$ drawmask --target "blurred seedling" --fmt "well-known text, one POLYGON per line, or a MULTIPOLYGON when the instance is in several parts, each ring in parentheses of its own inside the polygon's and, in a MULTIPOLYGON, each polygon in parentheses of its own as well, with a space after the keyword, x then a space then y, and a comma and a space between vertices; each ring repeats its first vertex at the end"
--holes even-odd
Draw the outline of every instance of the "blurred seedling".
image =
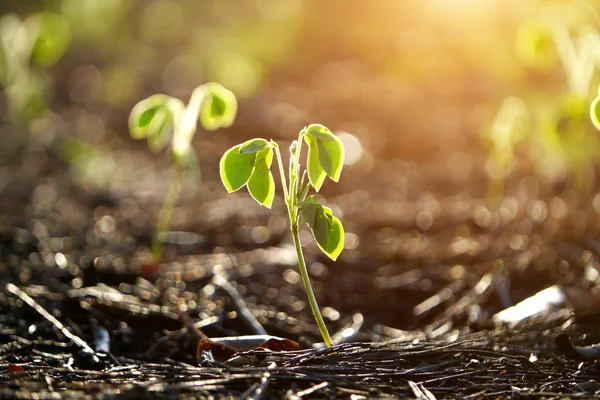
POLYGON ((199 120, 203 128, 210 131, 231 126, 234 121, 237 110, 237 100, 233 93, 218 83, 207 83, 196 88, 193 92, 187 107, 181 100, 162 94, 153 95, 137 103, 132 110, 129 119, 129 127, 132 138, 137 139, 147 139, 149 149, 153 152, 158 152, 162 150, 170 143, 172 162, 172 175, 167 193, 160 211, 152 242, 152 253, 156 263, 161 259, 163 247, 161 239, 162 233, 168 230, 173 209, 178 199, 181 189, 183 173, 188 171, 193 173, 199 171, 197 157, 191 145, 199 120))
POLYGON ((344 230, 341 221, 333 215, 331 209, 320 204, 314 195, 308 196, 311 187, 318 192, 327 177, 338 183, 342 170, 344 158, 344 148, 341 140, 323 125, 312 124, 300 131, 298 138, 290 145, 290 160, 287 181, 279 147, 276 142, 258 138, 252 139, 229 149, 222 157, 220 163, 221 180, 229 193, 246 186, 251 196, 261 205, 271 208, 275 192, 274 180, 270 168, 275 153, 282 182, 283 193, 290 221, 290 226, 302 279, 315 320, 326 345, 330 347, 332 342, 320 312, 310 281, 299 236, 299 221, 301 212, 321 251, 334 261, 344 248, 344 230), (301 156, 303 141, 308 145, 308 152, 306 166, 301 174, 301 156))
POLYGON ((37 12, 23 19, 16 14, 7 14, 0 17, 0 99, 4 109, 0 111, 4 120, 11 123, 11 127, 3 133, 0 157, 0 191, 14 179, 14 174, 6 173, 5 167, 18 164, 25 158, 24 153, 30 149, 30 139, 35 139, 36 143, 45 144, 30 128, 35 120, 46 115, 48 108, 47 95, 51 87, 46 69, 53 66, 63 55, 70 43, 71 35, 69 23, 62 15, 51 12, 37 12))
MULTIPOLYGON (((514 150, 521 142, 529 151, 529 160, 536 176, 551 182, 570 175, 573 179, 570 185, 577 192, 588 189, 594 172, 593 164, 600 153, 600 143, 596 134, 590 128, 586 110, 590 100, 590 88, 600 61, 600 35, 597 30, 588 25, 569 20, 565 14, 554 11, 555 17, 529 21, 520 28, 517 37, 517 52, 525 64, 542 71, 548 71, 559 61, 566 78, 566 92, 550 94, 527 101, 512 97, 504 101, 491 127, 484 133, 490 145, 490 175, 492 179, 488 193, 496 197, 503 193, 503 182, 517 163, 514 150)), ((586 17, 583 13, 578 19, 586 17)))
POLYGON ((23 20, 15 14, 8 14, 0 18, 0 83, 4 89, 7 101, 9 117, 28 121, 38 116, 46 109, 45 95, 48 88, 47 79, 44 73, 44 69, 51 67, 59 60, 67 49, 71 39, 71 32, 69 22, 62 15, 51 12, 40 12, 32 15, 23 20))
POLYGON ((506 98, 488 130, 484 132, 485 138, 490 146, 490 157, 487 165, 489 174, 491 178, 491 182, 488 188, 488 198, 498 198, 504 193, 504 181, 512 170, 515 164, 516 158, 516 148, 518 144, 525 140, 531 127, 531 122, 529 112, 526 104, 522 99, 515 97, 506 98))
POLYGON ((593 179, 594 169, 593 164, 600 153, 600 149, 597 135, 590 127, 586 111, 591 97, 590 90, 594 76, 600 63, 600 35, 596 29, 590 26, 579 26, 572 28, 559 24, 548 25, 546 32, 541 34, 552 38, 555 45, 566 80, 568 90, 552 103, 551 97, 547 99, 548 105, 539 109, 537 118, 540 124, 537 139, 538 145, 534 152, 533 158, 538 168, 538 174, 550 178, 567 174, 573 177, 573 187, 578 192, 588 189, 593 179))

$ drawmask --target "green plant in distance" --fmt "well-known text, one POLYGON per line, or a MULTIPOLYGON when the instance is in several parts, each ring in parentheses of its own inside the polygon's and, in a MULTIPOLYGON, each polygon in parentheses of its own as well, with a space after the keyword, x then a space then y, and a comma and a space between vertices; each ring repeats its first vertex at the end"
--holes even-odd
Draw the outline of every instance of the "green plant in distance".
POLYGON ((187 106, 180 100, 164 94, 153 95, 137 103, 132 110, 129 117, 129 130, 133 139, 147 139, 149 149, 154 152, 162 151, 170 142, 172 161, 172 175, 169 188, 160 211, 152 243, 152 253, 156 262, 162 258, 162 243, 160 239, 161 233, 168 230, 173 209, 178 199, 182 183, 182 176, 185 171, 198 171, 197 157, 191 145, 199 120, 203 128, 210 131, 231 126, 234 121, 237 110, 237 100, 233 93, 219 84, 210 82, 197 87, 193 92, 187 106))
POLYGON ((313 314, 326 345, 330 347, 332 342, 322 317, 310 282, 299 236, 299 225, 300 213, 310 229, 321 251, 333 260, 337 259, 344 246, 344 230, 341 221, 333 215, 331 209, 319 203, 314 195, 308 195, 311 187, 318 192, 327 177, 338 183, 342 171, 344 156, 344 147, 339 138, 323 125, 312 124, 300 131, 298 138, 290 145, 290 162, 287 181, 279 147, 276 142, 258 138, 253 139, 233 147, 224 154, 220 162, 220 177, 229 194, 246 186, 251 196, 261 205, 270 208, 274 199, 275 189, 274 180, 270 168, 275 154, 281 177, 284 197, 290 220, 290 226, 303 282, 313 314), (308 146, 306 166, 301 174, 301 154, 304 141, 308 146))
POLYGON ((510 173, 514 169, 516 162, 516 148, 522 142, 528 139, 532 124, 530 112, 526 103, 522 99, 512 96, 505 99, 494 119, 487 129, 483 130, 483 136, 489 149, 489 157, 487 166, 490 179, 488 186, 487 195, 488 199, 498 200, 504 195, 504 183, 510 173))

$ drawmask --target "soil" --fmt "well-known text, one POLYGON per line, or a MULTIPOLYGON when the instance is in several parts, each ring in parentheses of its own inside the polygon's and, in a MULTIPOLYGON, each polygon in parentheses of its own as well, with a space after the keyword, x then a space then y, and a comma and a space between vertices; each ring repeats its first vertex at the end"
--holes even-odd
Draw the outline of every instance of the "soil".
POLYGON ((594 193, 575 192, 567 186, 547 185, 528 175, 513 176, 500 200, 487 198, 482 152, 464 156, 453 171, 431 157, 419 163, 383 157, 364 157, 357 165, 346 167, 339 184, 326 183, 323 193, 336 215, 340 215, 347 233, 346 249, 335 263, 322 256, 306 231, 302 235, 307 262, 319 304, 336 345, 324 348, 306 300, 287 228, 283 202, 277 198, 272 211, 259 207, 246 193, 227 194, 218 181, 218 157, 227 147, 248 136, 246 131, 207 135, 197 142, 203 182, 197 187, 187 184, 165 240, 164 261, 154 265, 148 249, 161 200, 168 183, 167 157, 149 155, 143 143, 134 143, 123 135, 114 135, 92 151, 80 151, 77 162, 63 154, 75 144, 57 137, 50 145, 36 142, 19 148, 19 156, 3 163, 4 185, 0 192, 0 396, 4 398, 47 398, 70 397, 109 398, 200 397, 223 398, 494 398, 499 397, 594 398, 600 387, 596 356, 581 356, 572 345, 583 346, 600 342, 592 289, 598 279, 600 223, 599 202, 594 193), (570 297, 542 314, 510 324, 494 320, 494 314, 556 284, 570 297), (221 337, 265 334, 272 343, 237 352, 211 341, 221 337))

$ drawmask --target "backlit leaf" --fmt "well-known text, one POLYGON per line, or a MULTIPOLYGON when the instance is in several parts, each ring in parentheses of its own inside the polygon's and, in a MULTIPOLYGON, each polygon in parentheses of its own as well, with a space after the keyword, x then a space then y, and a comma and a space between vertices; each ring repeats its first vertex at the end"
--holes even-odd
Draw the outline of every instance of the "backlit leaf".
POLYGON ((329 129, 324 126, 320 124, 310 124, 306 129, 306 133, 312 137, 316 139, 325 141, 330 140, 334 140, 335 136, 329 129))
POLYGON ((129 117, 129 128, 131 137, 135 139, 141 139, 148 138, 149 142, 149 146, 152 151, 159 151, 168 143, 173 129, 172 125, 173 115, 171 108, 169 106, 170 102, 179 102, 166 95, 159 94, 148 97, 136 104, 132 110, 129 117))
POLYGON ((310 228, 319 247, 327 256, 335 261, 343 249, 344 245, 344 231, 342 223, 337 217, 333 216, 331 209, 320 204, 316 200, 315 196, 309 196, 302 204, 302 209, 304 220, 310 228))
POLYGON ((302 208, 303 216, 305 221, 309 227, 313 228, 316 219, 317 207, 319 205, 316 200, 315 196, 308 196, 302 203, 302 208))
POLYGON ((319 191, 327 175, 321 164, 319 159, 318 142, 313 136, 305 135, 305 140, 309 147, 308 154, 307 169, 310 183, 314 187, 316 191, 319 191))
POLYGON ((323 169, 330 178, 336 182, 338 182, 341 174, 344 158, 344 148, 340 139, 333 135, 333 140, 319 140, 317 141, 319 160, 323 169))
POLYGON ((301 202, 303 202, 306 198, 310 188, 310 185, 308 184, 306 184, 304 188, 298 197, 298 201, 301 202))
POLYGON ((237 190, 246 184, 250 178, 252 174, 256 157, 256 154, 244 154, 239 151, 243 144, 232 147, 224 154, 220 161, 220 174, 222 182, 228 191, 230 193, 237 190))
POLYGON ((49 67, 55 64, 62 56, 66 50, 71 40, 71 31, 69 21, 62 15, 50 12, 41 12, 33 15, 26 20, 26 25, 30 36, 35 38, 31 52, 32 59, 35 63, 44 67, 49 67))
POLYGON ((159 152, 168 144, 173 132, 173 126, 171 122, 171 117, 166 107, 161 107, 156 112, 152 120, 148 129, 151 133, 148 137, 148 147, 153 152, 159 152))
POLYGON ((330 226, 329 230, 327 243, 326 247, 324 246, 320 246, 322 251, 330 258, 335 261, 344 248, 344 231, 343 226, 340 220, 336 216, 331 216, 330 221, 330 226))
POLYGON ((270 209, 274 198, 275 188, 274 179, 270 170, 273 156, 273 152, 271 148, 265 148, 256 155, 255 167, 247 184, 251 196, 260 204, 270 209))
POLYGON ((252 154, 264 149, 268 144, 267 140, 260 138, 256 138, 258 139, 253 139, 242 144, 239 151, 243 154, 252 154))
POLYGON ((314 225, 312 228, 313 235, 322 251, 326 252, 324 249, 328 248, 329 233, 331 225, 330 224, 331 221, 328 215, 324 212, 324 208, 319 204, 317 207, 317 211, 315 215, 314 225))
POLYGON ((340 139, 324 126, 319 124, 311 124, 305 130, 306 134, 305 139, 309 147, 309 179, 311 168, 313 169, 313 178, 311 182, 317 191, 320 189, 320 184, 317 189, 313 182, 323 184, 319 179, 324 179, 321 172, 322 169, 333 181, 338 181, 342 170, 344 158, 344 148, 340 139), (318 161, 320 168, 315 165, 318 161))
POLYGON ((219 128, 232 126, 237 110, 237 101, 235 95, 230 91, 218 83, 211 82, 202 86, 205 96, 202 102, 199 118, 204 128, 208 130, 215 130, 219 128))

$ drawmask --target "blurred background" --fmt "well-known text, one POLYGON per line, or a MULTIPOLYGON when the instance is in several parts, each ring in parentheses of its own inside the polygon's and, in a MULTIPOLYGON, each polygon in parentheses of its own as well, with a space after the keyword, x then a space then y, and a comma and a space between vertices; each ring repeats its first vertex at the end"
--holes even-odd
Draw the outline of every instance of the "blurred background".
MULTIPOLYGON (((500 196, 511 177, 533 174, 545 183, 567 182, 580 191, 594 187, 594 170, 598 154, 598 139, 587 118, 587 106, 596 92, 600 21, 597 1, 495 1, 454 0, 390 2, 339 2, 254 0, 242 2, 224 1, 49 0, 45 1, 4 1, 0 7, 1 70, 2 166, 10 164, 27 148, 63 148, 60 157, 75 165, 76 178, 103 189, 135 182, 138 190, 156 190, 140 176, 138 156, 160 166, 167 154, 147 155, 142 143, 131 143, 125 119, 135 103, 153 93, 165 93, 187 101, 195 86, 213 80, 234 91, 240 100, 239 117, 230 132, 199 133, 195 141, 209 181, 214 181, 214 163, 223 149, 240 140, 256 136, 290 141, 304 125, 318 121, 342 136, 348 148, 348 163, 359 176, 369 173, 381 159, 395 159, 431 173, 433 188, 455 192, 457 188, 481 195, 500 196), (98 151, 124 155, 130 164, 117 163, 110 168, 110 160, 92 158, 98 151)), ((361 186, 360 181, 350 183, 355 173, 344 174, 349 187, 361 186)), ((3 176, 0 187, 7 187, 11 176, 3 176)))
MULTIPOLYGON (((196 86, 214 80, 236 93, 240 105, 234 126, 210 133, 199 128, 193 142, 199 160, 200 182, 186 182, 171 225, 174 232, 188 232, 187 237, 173 236, 164 258, 171 262, 176 254, 216 254, 272 246, 287 240, 285 208, 281 199, 276 199, 273 212, 255 204, 244 190, 228 196, 218 177, 218 162, 224 150, 253 137, 273 138, 285 149, 307 123, 321 123, 340 136, 346 147, 346 165, 339 184, 327 182, 321 192, 346 226, 346 248, 336 268, 358 265, 378 272, 332 279, 328 283, 356 296, 327 297, 328 302, 348 311, 371 302, 375 310, 383 296, 410 316, 412 307, 454 279, 466 276, 462 264, 482 273, 511 267, 516 288, 525 276, 533 286, 516 294, 516 299, 559 280, 570 282, 577 277, 569 265, 587 268, 592 253, 570 259, 541 244, 558 241, 569 235, 578 239, 598 237, 600 205, 596 176, 600 152, 600 142, 589 116, 589 107, 598 90, 600 54, 600 0, 431 0, 427 1, 207 0, 3 0, 0 7, 0 240, 35 245, 2 256, 24 284, 40 264, 65 270, 73 287, 96 284, 104 267, 118 271, 143 267, 136 254, 147 253, 155 221, 169 182, 170 154, 149 152, 146 142, 130 138, 127 121, 133 105, 150 95, 161 92, 187 101, 196 86), (413 288, 419 301, 406 301, 402 292, 392 299, 382 289, 413 288), (355 289, 366 282, 373 285, 368 300, 355 289), (426 276, 425 266, 453 266, 426 276), (93 264, 94 273, 79 270, 93 264)), ((317 293, 322 293, 330 264, 318 256, 306 231, 304 238, 317 293)), ((281 300, 284 308, 303 309, 297 299, 304 299, 292 256, 281 285, 295 285, 297 298, 281 300)), ((248 291, 260 298, 268 289, 248 281, 248 291)), ((252 276, 252 260, 238 273, 252 276)), ((598 281, 597 264, 588 280, 598 281)), ((282 272, 275 269, 273 283, 282 279, 282 272)))
MULTIPOLYGON (((148 209, 151 219, 168 186, 169 154, 150 154, 144 142, 130 139, 126 117, 137 101, 157 92, 187 100, 195 87, 207 81, 217 81, 237 94, 240 109, 234 126, 226 131, 198 132, 193 142, 199 157, 202 185, 186 185, 182 202, 196 204, 192 211, 175 213, 175 224, 193 221, 197 215, 218 213, 219 208, 207 205, 226 195, 218 179, 217 162, 228 147, 253 137, 273 138, 287 145, 307 123, 323 123, 342 138, 347 148, 346 168, 340 185, 325 185, 324 195, 348 194, 338 201, 348 214, 374 207, 370 199, 389 199, 392 215, 403 201, 415 203, 429 214, 420 228, 431 227, 439 198, 458 195, 496 201, 522 187, 536 196, 540 190, 575 197, 594 192, 599 142, 588 116, 589 104, 597 92, 600 51, 598 1, 481 1, 468 0, 344 2, 252 0, 243 2, 219 1, 49 0, 45 1, 2 1, 0 25, 0 136, 0 189, 7 212, 23 213, 23 203, 46 178, 54 176, 52 184, 41 187, 39 197, 58 192, 51 186, 63 179, 89 193, 102 193, 118 201, 131 197, 148 209), (69 171, 57 179, 55 170, 69 171)), ((258 206, 248 205, 253 212, 263 213, 258 206)))

